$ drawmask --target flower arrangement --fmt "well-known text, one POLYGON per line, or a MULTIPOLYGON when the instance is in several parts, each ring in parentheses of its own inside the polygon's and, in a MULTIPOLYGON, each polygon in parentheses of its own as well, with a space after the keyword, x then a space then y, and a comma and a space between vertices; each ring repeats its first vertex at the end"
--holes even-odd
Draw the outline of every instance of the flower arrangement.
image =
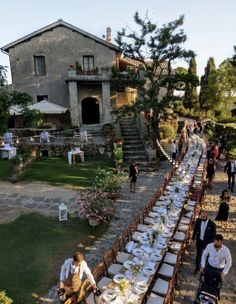
POLYGON ((125 295, 127 291, 130 287, 130 282, 128 280, 124 279, 123 279, 119 281, 118 286, 119 289, 122 295, 125 296, 125 295))
POLYGON ((140 271, 140 266, 138 265, 132 265, 131 270, 133 274, 133 275, 137 275, 140 271))
POLYGON ((108 222, 111 218, 114 212, 115 206, 115 202, 109 199, 108 198, 107 193, 100 191, 102 190, 95 189, 95 190, 80 192, 77 195, 77 201, 79 205, 79 209, 78 214, 79 218, 94 218, 96 219, 104 222, 108 222))

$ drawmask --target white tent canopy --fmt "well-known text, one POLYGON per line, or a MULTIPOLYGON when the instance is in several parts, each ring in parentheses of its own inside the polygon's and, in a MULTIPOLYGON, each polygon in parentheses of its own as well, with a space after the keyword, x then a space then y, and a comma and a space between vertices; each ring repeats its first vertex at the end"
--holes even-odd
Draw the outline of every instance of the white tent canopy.
MULTIPOLYGON (((62 114, 66 112, 67 112, 68 109, 57 104, 53 103, 50 102, 46 100, 43 100, 39 102, 28 106, 26 107, 30 110, 38 110, 40 113, 45 114, 62 114)), ((18 106, 12 106, 10 110, 10 115, 21 115, 22 113, 22 108, 18 106)))

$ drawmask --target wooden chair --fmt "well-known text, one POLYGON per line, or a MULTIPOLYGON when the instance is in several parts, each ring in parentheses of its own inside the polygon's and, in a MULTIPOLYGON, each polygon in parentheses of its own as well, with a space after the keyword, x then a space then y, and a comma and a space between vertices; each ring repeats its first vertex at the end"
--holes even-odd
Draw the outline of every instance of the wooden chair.
POLYGON ((112 282, 112 279, 108 278, 107 275, 106 266, 104 262, 105 261, 100 261, 100 262, 96 264, 96 265, 92 271, 92 273, 97 284, 98 288, 100 288, 102 289, 107 286, 112 282))
POLYGON ((128 228, 126 229, 125 229, 121 236, 120 241, 121 245, 121 249, 126 252, 126 245, 131 239, 130 229, 128 228))
MULTIPOLYGON (((122 264, 130 258, 131 254, 127 253, 123 251, 120 245, 120 239, 122 237, 118 237, 114 242, 112 246, 112 250, 115 256, 115 259, 118 264, 122 264)), ((118 270, 118 267, 117 268, 118 270)))
POLYGON ((119 273, 123 265, 116 263, 116 259, 114 253, 112 249, 109 250, 107 250, 105 254, 103 256, 103 260, 106 268, 107 276, 111 278, 118 273, 119 273))

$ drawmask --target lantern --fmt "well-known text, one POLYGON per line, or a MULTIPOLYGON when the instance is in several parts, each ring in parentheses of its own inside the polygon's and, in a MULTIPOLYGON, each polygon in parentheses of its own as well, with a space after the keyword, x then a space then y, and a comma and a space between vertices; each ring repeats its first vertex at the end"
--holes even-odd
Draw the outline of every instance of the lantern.
POLYGON ((62 203, 59 207, 59 221, 64 221, 68 219, 67 217, 68 211, 68 209, 64 203, 62 203))

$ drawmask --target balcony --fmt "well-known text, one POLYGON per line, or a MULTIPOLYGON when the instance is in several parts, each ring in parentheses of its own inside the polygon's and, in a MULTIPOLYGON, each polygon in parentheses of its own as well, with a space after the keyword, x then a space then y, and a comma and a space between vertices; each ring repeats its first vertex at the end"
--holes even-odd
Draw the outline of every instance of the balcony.
POLYGON ((95 68, 95 69, 87 71, 78 70, 74 69, 69 69, 68 72, 68 77, 66 80, 70 82, 70 81, 87 82, 97 82, 110 81, 111 79, 111 77, 109 69, 101 68, 100 72, 98 68, 95 68))

